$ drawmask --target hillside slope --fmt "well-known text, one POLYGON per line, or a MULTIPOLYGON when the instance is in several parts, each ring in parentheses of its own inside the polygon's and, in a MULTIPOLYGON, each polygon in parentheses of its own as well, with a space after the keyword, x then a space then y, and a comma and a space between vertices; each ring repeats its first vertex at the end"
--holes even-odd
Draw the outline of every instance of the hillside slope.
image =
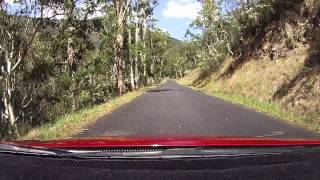
MULTIPOLYGON (((184 78, 183 82, 205 90, 208 92, 220 92, 230 95, 234 95, 252 98, 261 103, 271 103, 288 112, 292 112, 296 116, 303 117, 303 124, 312 129, 318 129, 320 121, 320 55, 319 51, 320 43, 320 25, 318 7, 313 5, 318 0, 308 0, 292 7, 283 8, 278 14, 279 18, 274 18, 266 23, 257 25, 253 31, 246 33, 244 39, 236 50, 235 56, 226 58, 222 67, 219 71, 202 71, 196 70, 184 78)), ((285 116, 284 118, 294 121, 295 117, 291 117, 285 116)))

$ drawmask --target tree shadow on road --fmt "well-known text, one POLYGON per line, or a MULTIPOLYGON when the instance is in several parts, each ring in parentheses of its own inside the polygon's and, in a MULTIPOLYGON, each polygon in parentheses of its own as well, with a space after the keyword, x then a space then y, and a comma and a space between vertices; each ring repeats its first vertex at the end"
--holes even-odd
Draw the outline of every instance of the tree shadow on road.
POLYGON ((170 89, 151 89, 153 90, 149 90, 146 92, 151 93, 163 92, 172 91, 182 91, 184 90, 170 89))

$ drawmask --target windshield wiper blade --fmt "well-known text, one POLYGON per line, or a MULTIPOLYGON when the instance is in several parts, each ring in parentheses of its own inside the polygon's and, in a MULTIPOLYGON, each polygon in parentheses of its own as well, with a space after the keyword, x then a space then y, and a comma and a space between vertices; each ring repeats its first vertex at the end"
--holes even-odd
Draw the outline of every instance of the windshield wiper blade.
POLYGON ((21 154, 43 156, 54 156, 74 158, 91 159, 98 159, 121 158, 164 158, 162 159, 171 158, 201 158, 208 157, 212 158, 231 157, 250 156, 265 155, 272 155, 286 153, 295 151, 316 150, 320 150, 319 146, 306 149, 300 146, 292 147, 271 147, 267 148, 263 147, 247 148, 240 148, 232 147, 228 148, 210 147, 192 147, 170 148, 170 147, 159 149, 151 149, 147 150, 133 149, 132 151, 125 148, 121 152, 121 148, 117 150, 109 149, 94 150, 86 149, 88 150, 78 149, 50 149, 29 147, 17 146, 9 144, 0 144, 0 153, 8 153, 21 154))
POLYGON ((168 147, 168 148, 159 149, 152 151, 136 151, 116 152, 105 150, 96 151, 94 150, 90 151, 74 150, 70 150, 68 155, 73 157, 86 159, 89 158, 159 158, 163 159, 178 158, 208 158, 206 157, 215 158, 240 157, 247 156, 272 155, 301 151, 309 151, 320 150, 320 147, 311 147, 307 148, 299 146, 294 147, 271 147, 267 148, 263 147, 247 148, 237 148, 233 147, 227 148, 211 147, 213 148, 203 147, 190 147, 172 148, 168 147))
POLYGON ((60 156, 67 153, 67 151, 57 150, 53 149, 37 148, 29 147, 17 146, 9 144, 0 144, 0 153, 5 153, 20 154, 31 155, 48 156, 60 156))
POLYGON ((32 147, 18 146, 10 144, 0 144, 0 153, 18 154, 25 155, 46 156, 64 157, 75 158, 82 158, 86 159, 93 158, 117 158, 138 157, 153 157, 162 153, 162 151, 158 151, 146 152, 143 151, 139 152, 110 152, 91 150, 84 150, 62 149, 52 149, 42 148, 32 147))

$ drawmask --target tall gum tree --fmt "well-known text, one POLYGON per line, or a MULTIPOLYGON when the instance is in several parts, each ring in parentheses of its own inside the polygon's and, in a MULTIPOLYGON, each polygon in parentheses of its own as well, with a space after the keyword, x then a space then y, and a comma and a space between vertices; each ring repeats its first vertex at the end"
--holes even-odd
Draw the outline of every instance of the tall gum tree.
POLYGON ((81 59, 82 56, 86 47, 86 42, 89 36, 90 28, 88 24, 87 26, 88 21, 88 17, 93 11, 96 5, 92 0, 87 0, 83 1, 79 0, 66 0, 62 2, 55 2, 54 5, 60 7, 58 6, 62 6, 62 13, 58 14, 64 17, 61 21, 61 27, 60 32, 66 35, 66 38, 61 38, 66 41, 66 53, 67 51, 66 62, 63 64, 66 64, 69 75, 71 79, 71 87, 70 85, 72 102, 71 103, 72 110, 75 111, 79 107, 79 103, 77 100, 78 83, 76 81, 76 74, 78 70, 81 59), (82 2, 82 7, 77 6, 77 2, 78 3, 82 2))
POLYGON ((131 1, 132 0, 115 0, 112 2, 116 12, 116 30, 117 28, 116 35, 116 42, 114 47, 115 51, 115 58, 116 70, 117 84, 118 94, 121 95, 126 91, 126 87, 124 81, 125 76, 124 71, 125 64, 124 57, 125 59, 124 46, 124 41, 125 29, 127 25, 126 21, 128 16, 128 12, 131 1))
POLYGON ((20 67, 26 59, 37 35, 42 22, 43 8, 39 1, 29 0, 31 1, 25 1, 21 7, 15 9, 3 0, 0 4, 0 64, 1 68, 0 81, 2 93, 1 101, 4 103, 4 109, 1 115, 1 120, 7 121, 10 125, 9 134, 13 136, 19 136, 17 125, 18 118, 16 115, 15 103, 15 98, 14 94, 16 90, 16 74, 19 70, 20 67), (37 16, 41 16, 37 18, 28 18, 31 16, 37 16))

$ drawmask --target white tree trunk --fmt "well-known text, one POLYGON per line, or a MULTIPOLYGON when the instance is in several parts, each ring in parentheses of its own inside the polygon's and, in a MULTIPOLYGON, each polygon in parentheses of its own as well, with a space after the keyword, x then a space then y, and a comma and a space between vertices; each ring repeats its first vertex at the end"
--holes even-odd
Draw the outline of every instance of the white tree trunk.
POLYGON ((125 64, 124 57, 124 52, 123 48, 124 44, 124 29, 126 25, 127 13, 131 0, 118 0, 120 1, 115 1, 114 4, 116 11, 117 19, 116 24, 117 22, 117 27, 115 49, 115 62, 117 66, 117 82, 118 94, 121 95, 126 91, 126 89, 124 81, 125 76, 124 71, 125 64))
POLYGON ((139 22, 136 22, 135 29, 135 43, 136 47, 135 48, 135 57, 134 61, 135 65, 135 87, 138 88, 139 86, 139 59, 138 47, 136 46, 139 44, 140 40, 139 31, 140 31, 139 26, 139 22))
POLYGON ((6 58, 6 70, 3 66, 1 69, 2 69, 2 74, 4 74, 4 86, 3 95, 2 99, 4 104, 4 115, 10 124, 11 128, 9 131, 9 134, 14 135, 18 135, 18 130, 16 124, 15 110, 14 109, 12 92, 13 90, 13 86, 12 82, 15 82, 13 81, 12 70, 12 58, 6 58))
POLYGON ((123 21, 120 17, 118 20, 117 38, 116 42, 115 55, 115 61, 117 65, 117 80, 118 94, 121 95, 125 92, 124 75, 124 71, 123 67, 124 67, 123 53, 123 49, 124 39, 123 34, 124 28, 122 22, 123 21))
POLYGON ((4 90, 8 92, 4 93, 3 98, 5 113, 6 116, 9 121, 11 126, 14 127, 15 127, 15 118, 14 107, 10 95, 8 95, 10 92, 10 90, 6 89, 8 90, 4 90))
MULTIPOLYGON (((143 49, 146 50, 146 41, 147 25, 147 17, 144 17, 142 23, 142 38, 141 38, 143 42, 143 49)), ((144 52, 142 56, 143 70, 143 79, 146 86, 147 84, 147 61, 146 63, 147 59, 146 59, 147 57, 146 52, 144 52)))
POLYGON ((135 83, 134 72, 133 61, 134 61, 132 56, 131 53, 131 43, 132 39, 131 30, 129 26, 128 31, 128 39, 129 49, 129 53, 130 69, 130 79, 131 89, 135 89, 135 83))

